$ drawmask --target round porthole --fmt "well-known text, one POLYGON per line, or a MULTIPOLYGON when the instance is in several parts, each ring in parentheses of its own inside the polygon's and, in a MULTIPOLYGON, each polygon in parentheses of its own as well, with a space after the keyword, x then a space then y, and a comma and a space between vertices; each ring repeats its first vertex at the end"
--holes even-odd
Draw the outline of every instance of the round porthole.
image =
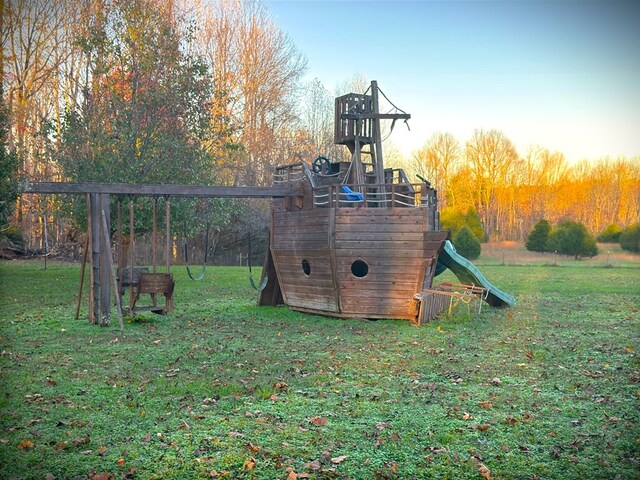
POLYGON ((367 263, 361 260, 357 260, 352 263, 351 267, 351 271, 353 275, 360 278, 364 277, 368 274, 368 270, 369 268, 367 263))
POLYGON ((302 259, 302 269, 305 275, 308 276, 310 275, 311 271, 310 262, 309 264, 308 260, 304 259, 303 261, 302 259))

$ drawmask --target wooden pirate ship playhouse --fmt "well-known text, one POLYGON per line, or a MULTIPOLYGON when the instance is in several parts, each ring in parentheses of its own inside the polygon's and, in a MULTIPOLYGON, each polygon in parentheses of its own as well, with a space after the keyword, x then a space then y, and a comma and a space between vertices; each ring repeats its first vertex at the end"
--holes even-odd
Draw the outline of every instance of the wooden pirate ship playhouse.
POLYGON ((351 155, 350 162, 332 162, 324 157, 317 157, 310 165, 304 162, 277 167, 274 174, 274 184, 288 184, 299 189, 299 196, 274 199, 272 204, 270 246, 262 276, 268 280, 258 299, 259 305, 275 305, 283 303, 296 310, 345 318, 384 318, 407 319, 419 323, 435 316, 455 300, 483 299, 494 306, 512 305, 514 300, 488 283, 476 268, 457 254, 448 240, 448 232, 440 230, 437 193, 427 181, 412 184, 402 169, 384 168, 380 124, 382 120, 408 120, 410 115, 398 109, 393 113, 379 113, 378 84, 374 80, 366 94, 347 94, 335 100, 335 144, 346 145, 351 155), (433 286, 434 275, 449 267, 463 283, 456 287, 450 285, 433 286))

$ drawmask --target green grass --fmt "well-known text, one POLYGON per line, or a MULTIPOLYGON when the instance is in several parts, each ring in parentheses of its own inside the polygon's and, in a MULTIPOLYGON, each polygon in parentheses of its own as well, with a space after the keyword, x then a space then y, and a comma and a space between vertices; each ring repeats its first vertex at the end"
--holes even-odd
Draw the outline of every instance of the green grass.
POLYGON ((301 314, 282 308, 258 308, 245 269, 210 267, 203 282, 189 281, 183 268, 176 267, 175 316, 142 315, 126 322, 124 334, 119 331, 115 315, 109 328, 88 325, 84 304, 80 321, 73 321, 79 266, 51 262, 45 271, 41 262, 0 262, 0 478, 87 479, 106 472, 114 478, 176 479, 217 478, 286 479, 293 470, 304 478, 462 478, 529 479, 640 478, 640 363, 640 262, 628 261, 623 268, 601 268, 600 263, 562 261, 562 265, 503 265, 489 259, 481 268, 488 280, 517 297, 518 306, 504 311, 485 308, 479 316, 461 312, 418 329, 403 321, 347 321, 301 314))

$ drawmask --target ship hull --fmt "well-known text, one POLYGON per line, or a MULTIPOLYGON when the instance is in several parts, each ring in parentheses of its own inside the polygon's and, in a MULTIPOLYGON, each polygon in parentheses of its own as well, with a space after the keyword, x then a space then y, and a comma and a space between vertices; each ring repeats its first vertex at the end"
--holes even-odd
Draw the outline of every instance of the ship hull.
POLYGON ((416 320, 418 313, 414 295, 431 285, 439 252, 448 232, 434 231, 425 210, 420 208, 320 208, 308 210, 273 209, 270 243, 270 255, 283 301, 291 308, 307 312, 346 318, 387 318, 416 320))

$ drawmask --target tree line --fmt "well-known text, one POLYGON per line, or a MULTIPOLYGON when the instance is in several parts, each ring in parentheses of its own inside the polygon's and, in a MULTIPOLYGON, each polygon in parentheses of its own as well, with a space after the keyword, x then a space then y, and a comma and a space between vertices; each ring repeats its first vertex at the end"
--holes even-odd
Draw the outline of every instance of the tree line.
POLYGON ((409 166, 417 173, 432 180, 440 193, 441 206, 455 211, 476 212, 480 217, 486 238, 496 240, 524 240, 539 220, 545 219, 555 223, 571 220, 584 224, 593 235, 598 235, 611 225, 624 227, 640 222, 640 158, 606 158, 593 162, 585 161, 570 165, 562 153, 537 146, 529 147, 523 155, 519 155, 513 143, 499 130, 476 130, 463 147, 452 134, 437 132, 430 137, 422 148, 413 153, 409 166))
MULTIPOLYGON (((0 111, 1 158, 0 226, 6 234, 9 226, 23 237, 26 249, 41 249, 46 225, 52 242, 74 242, 83 228, 83 203, 75 199, 15 195, 16 179, 152 183, 191 183, 232 185, 270 185, 272 167, 325 155, 335 159, 347 159, 344 147, 333 145, 333 100, 336 95, 367 90, 367 80, 358 76, 337 86, 332 94, 319 80, 303 81, 307 61, 260 1, 140 0, 15 0, 1 3, 2 54, 0 61, 2 104, 0 111)), ((640 159, 604 159, 598 162, 569 165, 561 153, 534 146, 520 156, 512 142, 499 130, 477 131, 463 145, 449 133, 434 133, 410 159, 404 159, 388 144, 384 153, 389 165, 395 164, 429 179, 440 192, 441 206, 461 213, 478 212, 486 238, 523 240, 539 219, 575 219, 597 234, 611 224, 626 226, 640 220, 640 159)), ((267 206, 258 202, 184 202, 177 205, 173 216, 184 221, 183 236, 192 235, 210 220, 219 230, 242 224, 236 235, 264 226, 267 206)), ((137 230, 149 223, 149 215, 142 215, 137 230)), ((137 199, 145 212, 149 204, 137 199)))

